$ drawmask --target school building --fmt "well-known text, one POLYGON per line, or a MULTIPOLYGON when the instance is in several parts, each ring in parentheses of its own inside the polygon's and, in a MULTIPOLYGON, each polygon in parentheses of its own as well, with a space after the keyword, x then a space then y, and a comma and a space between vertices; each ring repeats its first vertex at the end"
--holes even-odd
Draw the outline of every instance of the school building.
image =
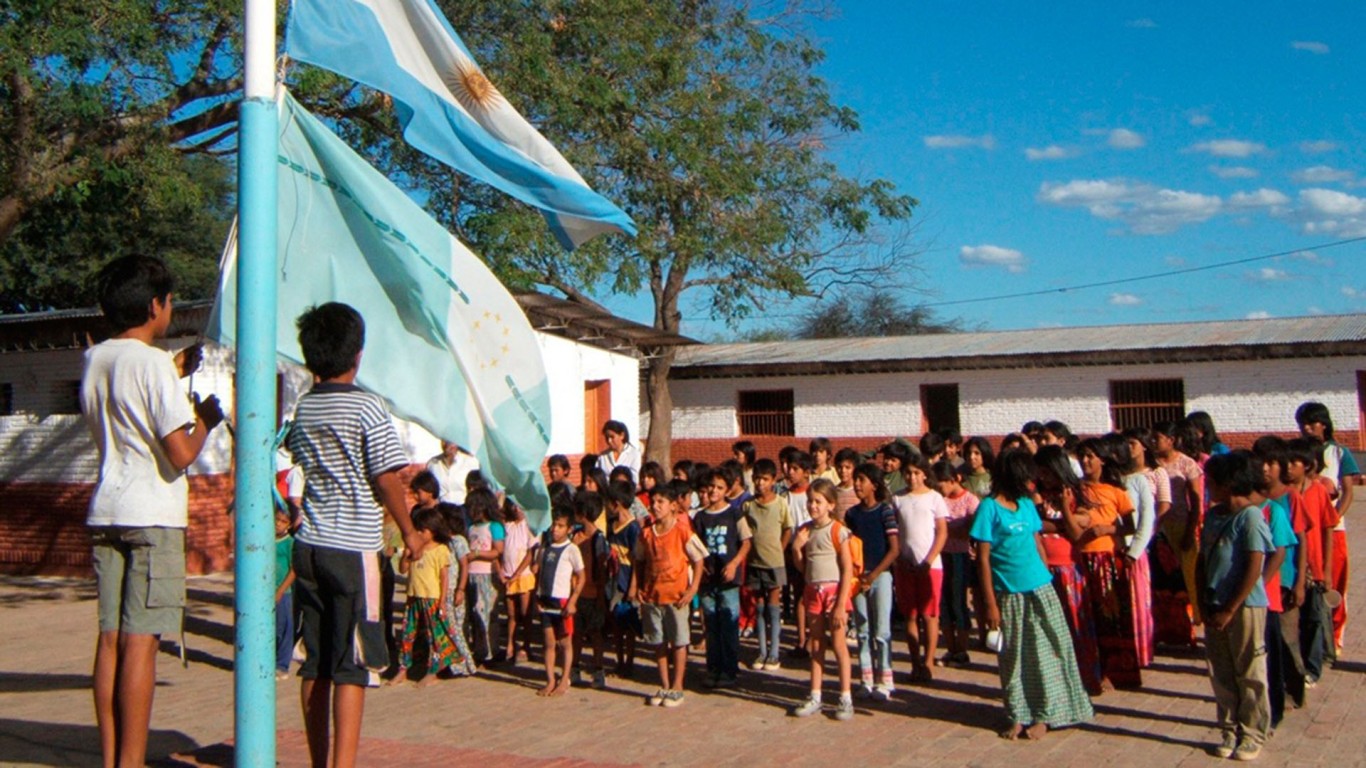
MULTIPOLYGON (((98 472, 98 456, 80 413, 79 390, 84 349, 108 336, 98 310, 72 310, 0 316, 0 573, 85 574, 90 570, 90 544, 83 520, 98 472)), ((638 432, 640 359, 662 347, 692 342, 606 313, 546 295, 531 293, 516 297, 537 332, 540 354, 544 356, 552 397, 552 452, 578 456, 601 449, 601 423, 612 418, 627 423, 634 438, 638 432)), ((190 471, 190 524, 186 534, 189 573, 214 572, 230 568, 232 549, 232 444, 227 429, 217 429, 190 471)), ((230 420, 233 403, 233 350, 206 342, 203 366, 188 383, 201 396, 217 394, 230 420)), ((163 346, 175 352, 196 342, 211 310, 208 301, 176 305, 172 328, 163 346)), ((278 364, 278 412, 286 419, 312 379, 299 365, 278 364)), ((394 420, 414 470, 439 452, 439 440, 417 425, 394 420)), ((431 396, 440 396, 440 386, 434 381, 431 396)), ((372 335, 368 343, 384 343, 372 335)))
POLYGON ((1305 400, 1319 400, 1331 409, 1339 442, 1354 449, 1366 448, 1361 427, 1366 399, 1366 314, 1276 319, 1062 328, 915 336, 704 345, 680 349, 670 380, 673 403, 673 458, 716 462, 731 457, 730 445, 741 438, 754 441, 761 455, 773 456, 781 446, 792 443, 804 449, 811 437, 828 436, 836 445, 870 449, 898 435, 916 439, 927 430, 949 427, 996 441, 1032 420, 1062 420, 1079 436, 1179 418, 1194 409, 1210 412, 1222 440, 1238 448, 1267 433, 1295 434, 1294 409, 1305 400))

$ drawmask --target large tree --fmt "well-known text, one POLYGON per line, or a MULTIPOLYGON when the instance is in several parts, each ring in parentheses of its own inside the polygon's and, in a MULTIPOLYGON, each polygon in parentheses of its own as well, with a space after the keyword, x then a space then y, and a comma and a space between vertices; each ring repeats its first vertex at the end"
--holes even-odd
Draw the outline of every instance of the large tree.
MULTIPOLYGON (((835 103, 816 69, 824 54, 801 30, 802 19, 786 4, 767 17, 767 9, 729 0, 686 0, 664 3, 647 0, 488 0, 478 3, 442 2, 454 25, 502 91, 552 140, 597 189, 626 208, 641 228, 638 238, 602 238, 568 256, 557 247, 536 215, 521 205, 476 185, 447 185, 431 202, 508 277, 553 287, 575 300, 593 304, 601 291, 632 293, 646 289, 653 300, 655 329, 678 334, 686 295, 715 317, 734 322, 761 312, 773 298, 809 295, 843 285, 894 284, 913 246, 904 227, 916 202, 886 181, 846 177, 824 154, 830 139, 859 130, 855 112, 835 103)), ((675 353, 666 347, 649 360, 647 393, 650 415, 647 455, 668 459, 672 405, 667 382, 675 353)))

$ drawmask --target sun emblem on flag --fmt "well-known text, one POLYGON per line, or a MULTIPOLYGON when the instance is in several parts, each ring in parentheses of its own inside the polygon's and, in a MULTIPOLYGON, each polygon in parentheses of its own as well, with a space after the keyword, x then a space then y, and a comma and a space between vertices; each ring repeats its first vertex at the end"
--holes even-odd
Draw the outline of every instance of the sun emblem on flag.
POLYGON ((487 110, 494 106, 502 97, 500 92, 472 61, 457 59, 453 65, 453 70, 444 74, 444 79, 448 87, 459 103, 468 110, 487 110))

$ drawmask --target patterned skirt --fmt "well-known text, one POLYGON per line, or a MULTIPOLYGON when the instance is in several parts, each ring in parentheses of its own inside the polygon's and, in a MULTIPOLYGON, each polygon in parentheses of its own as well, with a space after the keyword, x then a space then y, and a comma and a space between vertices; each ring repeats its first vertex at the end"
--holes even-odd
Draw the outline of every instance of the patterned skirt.
POLYGON ((446 620, 438 616, 439 599, 411 597, 407 601, 405 615, 405 626, 400 655, 400 665, 407 670, 412 668, 414 646, 424 642, 428 647, 427 674, 434 674, 450 666, 455 661, 456 651, 446 620))
POLYGON ((1078 566, 1074 564, 1066 566, 1048 566, 1053 578, 1052 585, 1058 597, 1072 640, 1079 673, 1086 690, 1095 696, 1101 692, 1101 670, 1093 620, 1083 575, 1078 566))
POLYGON ((1006 714, 1012 724, 1029 725, 1045 722, 1049 727, 1059 727, 1090 721, 1095 714, 1078 672, 1069 631, 1061 604, 1052 586, 1045 585, 1031 593, 997 593, 997 600, 1001 614, 1003 643, 999 658, 999 671, 1006 714))
POLYGON ((457 605, 448 597, 445 608, 445 613, 447 621, 447 633, 454 645, 455 656, 450 668, 451 673, 457 676, 467 676, 476 674, 476 666, 465 636, 466 600, 457 605))
POLYGON ((1146 668, 1153 662, 1155 647, 1155 638, 1152 599, 1152 589, 1149 558, 1145 551, 1130 565, 1130 579, 1131 601, 1137 657, 1140 668, 1146 668))
POLYGON ((1086 589, 1094 622, 1102 672, 1107 679, 1118 688, 1136 688, 1141 686, 1141 677, 1135 636, 1129 573, 1126 559, 1112 552, 1080 553, 1080 564, 1086 583, 1086 589))

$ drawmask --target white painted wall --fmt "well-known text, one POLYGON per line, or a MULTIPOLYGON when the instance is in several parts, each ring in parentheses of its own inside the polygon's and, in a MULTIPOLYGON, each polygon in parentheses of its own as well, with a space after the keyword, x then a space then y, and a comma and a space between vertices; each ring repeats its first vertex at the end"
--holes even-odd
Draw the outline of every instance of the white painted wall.
POLYGON ((795 429, 798 436, 826 435, 851 437, 919 434, 921 426, 920 385, 957 383, 959 387, 961 431, 965 434, 1000 435, 1018 430, 1026 420, 1062 419, 1078 434, 1093 434, 1111 430, 1108 396, 1110 380, 1183 378, 1187 410, 1208 410, 1220 432, 1294 431, 1293 410, 1304 400, 1318 400, 1328 406, 1339 429, 1359 429, 1356 371, 1366 369, 1366 356, 1338 358, 981 371, 857 374, 791 377, 674 380, 671 384, 674 407, 673 435, 676 439, 738 437, 735 409, 739 390, 794 389, 795 429))
MULTIPOLYGON (((0 353, 0 382, 13 384, 15 415, 0 417, 0 481, 94 483, 98 476, 98 456, 79 412, 62 414, 55 411, 73 409, 64 405, 81 376, 83 350, 61 350, 0 353)), ((626 423, 635 438, 638 424, 638 373, 636 359, 547 334, 538 334, 548 373, 552 400, 552 441, 549 453, 581 453, 584 445, 583 381, 611 379, 613 417, 626 423)), ((206 342, 203 363, 192 382, 194 391, 204 397, 216 392, 229 418, 233 409, 233 350, 206 342)), ((226 429, 215 429, 207 446, 190 471, 196 474, 215 474, 231 471, 232 441, 226 429)), ((395 425, 408 456, 415 462, 424 462, 439 452, 439 440, 419 426, 395 418, 395 425)), ((312 376, 301 367, 281 362, 281 399, 284 416, 290 418, 299 398, 311 386, 312 376)), ((166 346, 172 353, 187 345, 189 341, 180 339, 166 346)))

